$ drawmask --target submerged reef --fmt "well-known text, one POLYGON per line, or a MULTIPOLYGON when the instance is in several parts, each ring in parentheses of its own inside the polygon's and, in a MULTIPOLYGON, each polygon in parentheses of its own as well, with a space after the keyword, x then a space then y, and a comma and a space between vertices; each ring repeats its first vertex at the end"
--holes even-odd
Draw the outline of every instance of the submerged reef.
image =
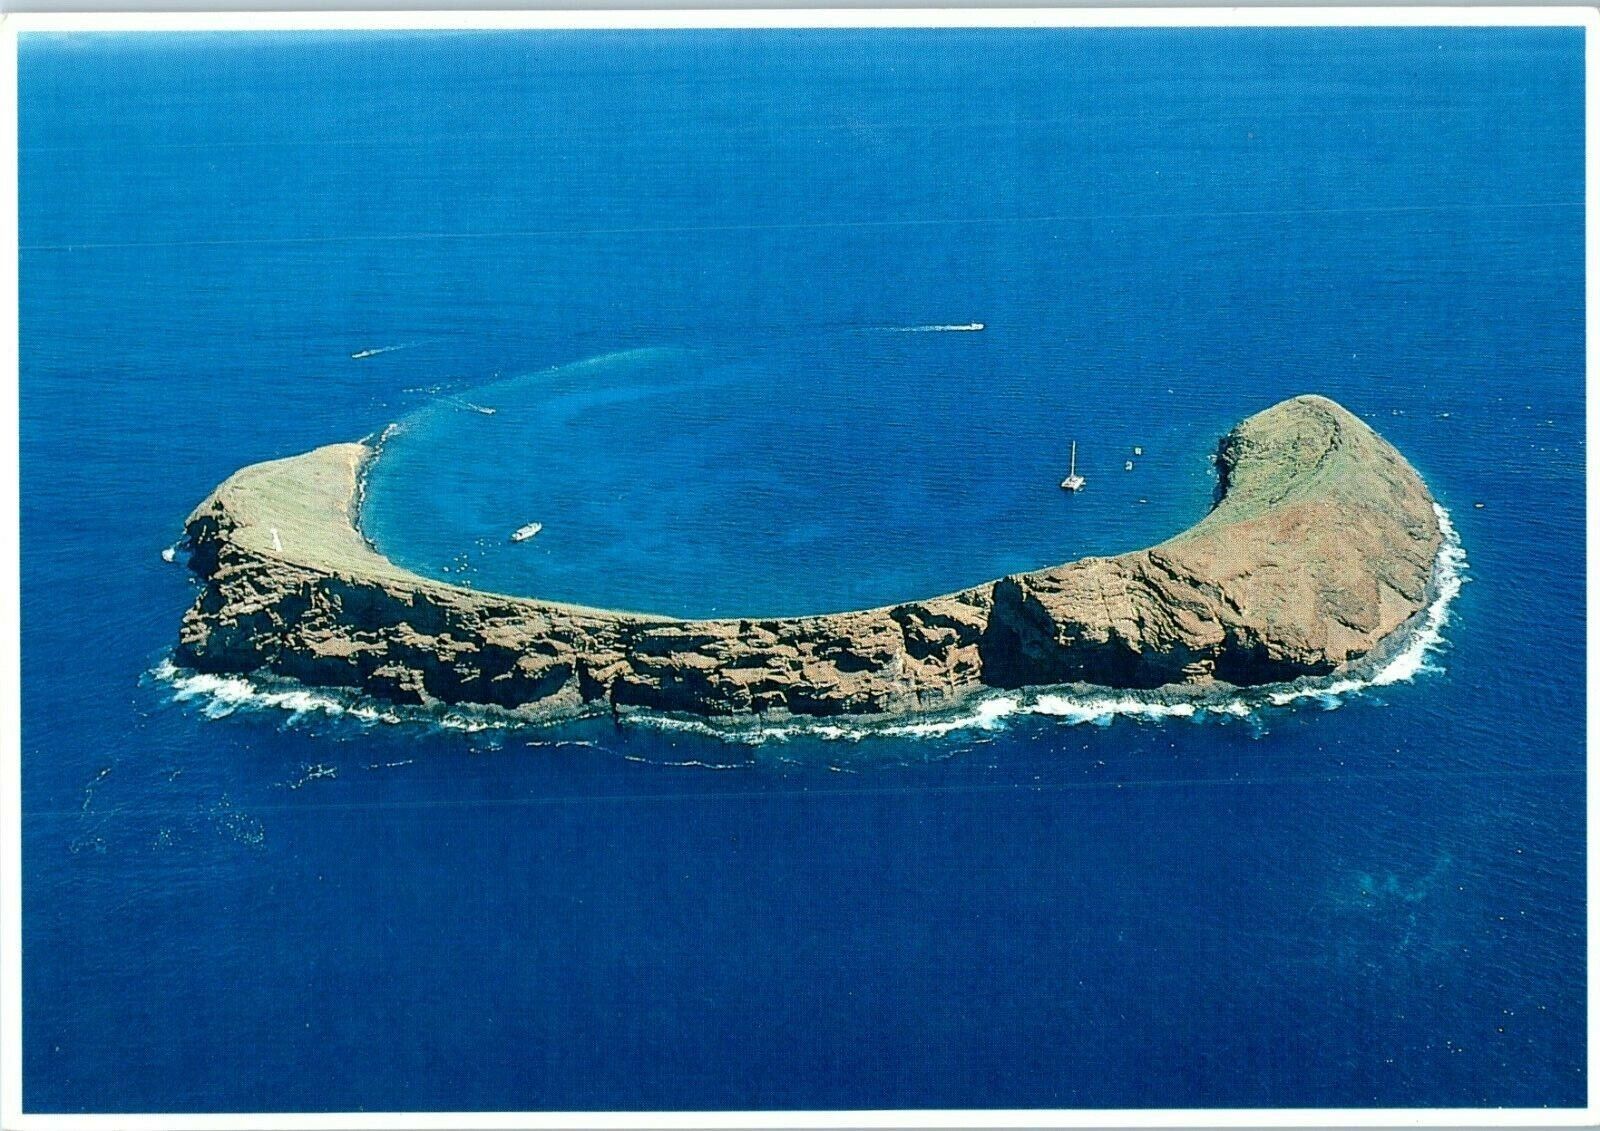
POLYGON ((1246 419, 1220 441, 1217 503, 1197 525, 1152 548, 1011 575, 947 595, 865 610, 800 617, 684 620, 487 593, 418 576, 388 561, 363 538, 357 525, 362 471, 375 449, 363 443, 337 444, 239 470, 218 487, 187 519, 186 538, 202 590, 183 620, 176 659, 200 672, 283 675, 314 686, 352 688, 393 703, 490 705, 533 720, 646 710, 717 716, 888 716, 946 709, 987 688, 1076 683, 1118 688, 1192 690, 1271 683, 1351 671, 1380 654, 1430 602, 1442 532, 1432 497, 1412 466, 1371 428, 1330 399, 1301 395, 1246 419))

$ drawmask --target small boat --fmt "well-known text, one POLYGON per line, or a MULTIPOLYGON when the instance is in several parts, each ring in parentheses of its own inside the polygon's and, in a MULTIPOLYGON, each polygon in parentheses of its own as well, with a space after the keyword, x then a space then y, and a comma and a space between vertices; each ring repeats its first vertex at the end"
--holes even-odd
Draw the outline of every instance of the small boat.
POLYGON ((538 534, 542 529, 542 524, 537 522, 531 522, 519 528, 511 534, 510 541, 519 543, 526 541, 538 534))
POLYGON ((1133 471, 1135 466, 1133 460, 1125 461, 1125 471, 1133 471))
POLYGON ((1072 492, 1076 492, 1084 488, 1086 480, 1076 473, 1075 465, 1076 457, 1076 442, 1074 440, 1071 446, 1071 459, 1069 471, 1069 475, 1061 481, 1060 488, 1072 492))

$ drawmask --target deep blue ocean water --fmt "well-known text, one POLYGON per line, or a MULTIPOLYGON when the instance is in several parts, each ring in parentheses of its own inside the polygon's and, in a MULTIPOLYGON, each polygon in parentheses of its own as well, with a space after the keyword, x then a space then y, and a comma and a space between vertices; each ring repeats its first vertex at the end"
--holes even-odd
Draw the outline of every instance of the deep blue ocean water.
POLYGON ((1226 1106, 1580 1105, 1585 1101, 1583 191, 1581 30, 1321 30, 23 37, 20 57, 25 1107, 26 1111, 1226 1106), (1452 513, 1471 565, 1430 671, 1347 698, 1196 719, 1069 721, 1023 713, 939 736, 734 742, 691 732, 593 722, 542 732, 423 727, 177 694, 160 669, 194 585, 159 555, 205 492, 237 466, 401 425, 374 474, 366 527, 398 561, 483 586, 676 613, 799 612, 922 595, 1077 554, 1130 548, 1180 529, 1205 511, 1214 439, 1244 415, 1305 390, 1335 396, 1398 444, 1452 513), (1074 437, 1090 489, 1070 499, 1054 487, 1074 437), (530 520, 546 531, 514 548, 505 533, 530 520), (983 332, 905 330, 982 321, 983 332))

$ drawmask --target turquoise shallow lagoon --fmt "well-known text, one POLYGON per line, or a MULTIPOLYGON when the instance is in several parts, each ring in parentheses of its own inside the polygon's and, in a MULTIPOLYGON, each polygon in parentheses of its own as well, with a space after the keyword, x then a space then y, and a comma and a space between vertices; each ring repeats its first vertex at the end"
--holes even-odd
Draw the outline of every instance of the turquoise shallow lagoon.
POLYGON ((1087 372, 1068 355, 1041 364, 1013 345, 1017 327, 982 332, 878 330, 820 333, 779 343, 757 357, 719 356, 712 349, 662 348, 609 355, 453 393, 439 392, 394 425, 369 471, 361 519, 364 532, 390 558, 421 573, 494 591, 688 617, 803 614, 873 606, 959 589, 1004 574, 1159 541, 1205 513, 1215 486, 1216 400, 1157 389, 1164 420, 1126 414, 1127 374, 1087 372), (1093 477, 1093 493, 1078 498, 1060 490, 1073 438, 1082 436, 1081 471, 1093 477), (536 539, 514 544, 508 535, 529 520, 543 524, 536 539), (1177 405, 1209 401, 1212 411, 1177 412, 1177 405))
POLYGON ((24 37, 20 56, 24 1107, 29 1111, 480 1110, 1581 1105, 1585 1097, 1583 33, 1575 29, 1391 29, 24 37), (1027 567, 1152 543, 1204 513, 1215 439, 1247 414, 1307 390, 1336 397, 1411 458, 1455 521, 1470 564, 1438 649, 1412 678, 1350 696, 1164 719, 996 712, 908 737, 819 732, 718 737, 651 723, 505 730, 464 715, 391 723, 381 710, 226 681, 199 688, 167 664, 193 580, 162 558, 190 509, 236 467, 393 429, 370 480, 364 527, 395 560, 439 578, 599 605, 695 615, 819 611, 931 594, 1027 567), (1073 438, 1090 488, 1074 498, 1057 488, 1073 438), (983 321, 982 332, 905 330, 983 321))

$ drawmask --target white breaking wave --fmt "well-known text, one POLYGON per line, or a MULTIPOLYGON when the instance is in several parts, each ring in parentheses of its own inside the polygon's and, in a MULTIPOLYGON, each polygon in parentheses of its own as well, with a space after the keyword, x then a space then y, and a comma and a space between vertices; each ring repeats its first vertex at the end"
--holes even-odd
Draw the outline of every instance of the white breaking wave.
MULTIPOLYGON (((219 719, 241 712, 275 711, 283 714, 290 725, 310 716, 344 720, 363 725, 417 725, 466 733, 503 732, 530 726, 527 719, 488 705, 427 707, 379 702, 352 689, 311 687, 286 678, 201 673, 175 665, 170 658, 162 658, 147 675, 170 688, 172 702, 194 704, 206 718, 219 719)), ((588 746, 588 741, 564 740, 534 745, 588 746)))
MULTIPOLYGON (((877 722, 802 719, 718 721, 642 713, 622 716, 626 724, 664 730, 691 732, 746 746, 803 738, 854 742, 877 737, 917 739, 1000 730, 1027 716, 1054 719, 1065 725, 1107 725, 1119 718, 1153 721, 1215 717, 1248 718, 1267 708, 1284 708, 1308 699, 1330 709, 1372 688, 1409 682, 1422 673, 1440 671, 1433 658, 1444 646, 1451 605, 1465 584, 1468 560, 1447 510, 1434 504, 1443 538, 1436 558, 1433 577, 1435 597, 1409 629, 1399 648, 1365 674, 1302 679, 1292 682, 1174 699, 1172 691, 1145 692, 1068 687, 984 693, 957 710, 912 721, 877 722)), ((197 703, 202 714, 215 720, 247 709, 285 711, 291 723, 307 715, 345 718, 363 724, 417 723, 467 733, 525 728, 536 725, 511 712, 486 706, 430 708, 383 704, 352 691, 306 687, 292 682, 193 672, 162 659, 150 675, 171 687, 174 702, 197 703)))
POLYGON ((399 723, 400 715, 388 707, 353 696, 342 696, 319 689, 297 686, 272 686, 239 676, 201 673, 181 668, 164 658, 150 671, 153 678, 172 687, 172 699, 177 702, 197 702, 202 714, 209 718, 222 718, 244 709, 266 709, 286 712, 291 720, 307 714, 344 715, 361 721, 399 723))

